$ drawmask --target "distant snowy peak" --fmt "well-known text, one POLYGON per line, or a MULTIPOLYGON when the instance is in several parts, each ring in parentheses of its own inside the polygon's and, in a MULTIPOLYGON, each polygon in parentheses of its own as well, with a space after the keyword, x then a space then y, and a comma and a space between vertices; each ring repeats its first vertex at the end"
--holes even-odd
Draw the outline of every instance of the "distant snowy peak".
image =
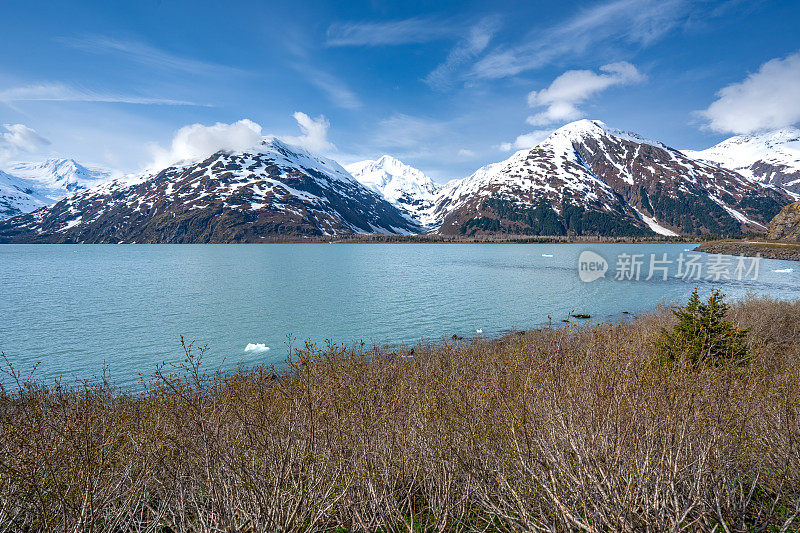
POLYGON ((13 162, 8 164, 7 172, 28 182, 31 188, 54 201, 59 200, 69 194, 74 192, 92 187, 110 179, 111 172, 104 169, 87 167, 78 163, 72 159, 52 158, 41 162, 13 162))
POLYGON ((40 162, 12 162, 5 165, 7 171, 0 171, 0 220, 32 211, 40 207, 52 204, 75 192, 93 187, 110 180, 110 172, 102 169, 85 167, 71 159, 59 159, 53 158, 40 162))
POLYGON ((436 198, 442 188, 420 170, 405 164, 397 159, 388 155, 384 155, 376 160, 367 160, 352 164, 345 167, 355 179, 364 185, 382 195, 385 199, 403 211, 411 218, 424 226, 430 226, 434 221, 432 211, 436 198))
POLYGON ((769 158, 775 151, 794 150, 800 150, 800 129, 793 127, 789 127, 757 134, 733 136, 708 149, 700 151, 685 150, 684 152, 693 156, 723 164, 727 166, 740 167, 745 167, 760 159, 769 158))
POLYGON ((418 190, 433 193, 438 191, 437 185, 421 171, 404 163, 389 155, 384 155, 378 159, 362 161, 345 167, 361 183, 377 190, 382 190, 388 188, 402 188, 418 190))
POLYGON ((765 184, 781 186, 796 194, 800 192, 800 129, 792 126, 772 131, 748 135, 734 136, 708 149, 700 151, 683 150, 688 156, 712 162, 724 168, 736 171, 749 178, 765 184))

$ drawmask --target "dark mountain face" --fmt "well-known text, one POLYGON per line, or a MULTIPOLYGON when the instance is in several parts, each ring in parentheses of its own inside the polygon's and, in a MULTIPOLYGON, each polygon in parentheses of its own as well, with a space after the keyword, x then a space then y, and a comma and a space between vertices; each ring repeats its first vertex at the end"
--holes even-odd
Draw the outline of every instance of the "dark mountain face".
POLYGON ((217 153, 203 161, 183 167, 171 167, 133 182, 116 181, 69 197, 51 206, 0 223, 0 242, 89 243, 149 242, 153 243, 262 242, 266 239, 358 233, 414 233, 419 227, 381 197, 358 183, 336 163, 272 140, 254 153, 217 153))
POLYGON ((553 133, 546 141, 529 150, 519 152, 504 162, 485 167, 468 178, 445 189, 437 206, 437 213, 443 221, 439 231, 446 234, 507 233, 547 235, 583 234, 598 235, 687 234, 737 234, 749 231, 764 231, 769 221, 791 198, 781 189, 753 183, 735 172, 688 157, 676 150, 629 133, 613 130, 598 122, 584 120, 567 125, 553 133))

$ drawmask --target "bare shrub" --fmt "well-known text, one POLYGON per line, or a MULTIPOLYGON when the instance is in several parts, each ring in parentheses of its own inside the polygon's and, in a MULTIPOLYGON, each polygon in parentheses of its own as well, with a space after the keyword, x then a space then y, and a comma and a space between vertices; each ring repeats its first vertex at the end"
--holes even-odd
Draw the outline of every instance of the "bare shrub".
POLYGON ((128 394, 103 381, 75 386, 47 385, 12 374, 12 385, 0 390, 0 528, 6 531, 452 531, 710 531, 797 530, 800 507, 800 335, 800 305, 752 297, 731 307, 728 318, 740 328, 749 328, 750 364, 699 367, 659 364, 656 351, 662 328, 674 326, 676 318, 663 309, 623 324, 532 330, 499 338, 417 345, 412 352, 305 343, 282 369, 260 366, 224 373, 205 373, 202 368, 202 351, 185 344, 186 363, 176 368, 159 368, 144 392, 128 394))

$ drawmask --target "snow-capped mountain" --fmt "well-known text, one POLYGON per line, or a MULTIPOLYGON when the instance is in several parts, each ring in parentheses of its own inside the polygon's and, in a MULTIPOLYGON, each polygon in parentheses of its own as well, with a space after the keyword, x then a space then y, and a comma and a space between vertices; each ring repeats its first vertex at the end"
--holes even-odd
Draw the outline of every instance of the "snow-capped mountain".
POLYGON ((5 165, 6 171, 0 173, 0 219, 31 211, 43 206, 52 204, 72 193, 95 186, 110 179, 110 171, 102 169, 85 167, 71 159, 61 159, 53 158, 40 162, 13 162, 5 165))
POLYGON ((24 178, 37 193, 57 201, 71 193, 90 188, 108 180, 111 174, 108 170, 94 167, 90 168, 80 164, 72 159, 51 158, 41 162, 12 162, 7 165, 7 172, 19 178, 24 178))
POLYGON ((0 242, 109 243, 128 242, 259 242, 270 238, 360 233, 415 233, 420 228, 376 193, 362 185, 334 161, 313 155, 302 149, 272 139, 263 141, 259 147, 243 152, 218 152, 203 160, 188 162, 131 178, 114 180, 64 198, 54 205, 0 223, 0 242))
POLYGON ((581 120, 563 126, 534 148, 517 152, 505 161, 486 166, 465 179, 449 183, 441 192, 433 212, 441 222, 438 232, 445 234, 503 233, 552 235, 575 234, 630 235, 659 233, 664 235, 713 233, 732 234, 748 231, 764 231, 769 221, 791 198, 781 189, 754 183, 735 172, 689 157, 677 150, 634 134, 613 129, 598 121, 581 120))
POLYGON ((746 177, 765 184, 781 186, 793 193, 800 193, 800 128, 788 127, 769 132, 731 137, 708 149, 700 151, 684 150, 684 153, 692 157, 716 163, 725 168, 734 170, 746 177))
POLYGON ((49 199, 39 196, 24 180, 1 171, 0 172, 0 220, 21 214, 26 213, 50 203, 49 199))
POLYGON ((421 171, 403 163, 395 158, 388 155, 384 155, 376 160, 367 160, 345 166, 346 170, 350 172, 359 182, 382 195, 385 199, 407 214, 413 220, 426 227, 435 223, 433 209, 440 187, 421 171))

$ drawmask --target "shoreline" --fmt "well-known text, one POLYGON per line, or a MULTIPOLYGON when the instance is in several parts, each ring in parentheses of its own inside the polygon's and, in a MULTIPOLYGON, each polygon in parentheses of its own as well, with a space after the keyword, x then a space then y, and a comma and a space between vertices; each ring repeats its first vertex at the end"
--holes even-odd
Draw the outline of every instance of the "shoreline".
POLYGON ((365 235, 316 236, 265 237, 258 241, 221 241, 199 242, 94 242, 87 243, 51 242, 0 242, 0 246, 7 244, 12 245, 60 244, 67 245, 127 245, 144 244, 148 245, 169 244, 188 244, 192 245, 209 244, 651 244, 694 243, 711 240, 720 240, 721 236, 696 235, 639 237, 617 236, 537 236, 515 235, 493 235, 466 237, 437 235, 396 235, 371 234, 365 235))
POLYGON ((713 254, 717 254, 734 255, 752 257, 760 257, 770 259, 800 261, 800 243, 790 243, 760 240, 742 240, 738 241, 730 240, 722 240, 702 243, 693 250, 713 254))

